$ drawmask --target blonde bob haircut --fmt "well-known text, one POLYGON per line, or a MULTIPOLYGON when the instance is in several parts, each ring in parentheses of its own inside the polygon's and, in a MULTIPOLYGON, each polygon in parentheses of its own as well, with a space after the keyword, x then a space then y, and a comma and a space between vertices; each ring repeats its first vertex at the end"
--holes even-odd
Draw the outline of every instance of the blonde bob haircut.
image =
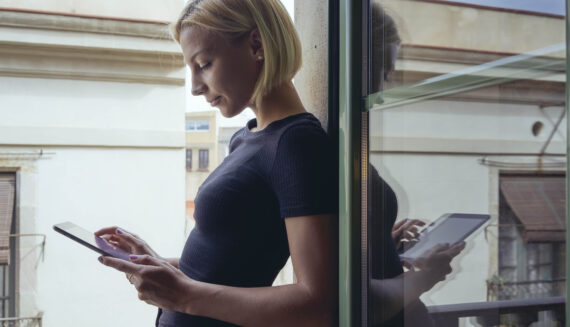
POLYGON ((184 8, 176 22, 171 25, 171 32, 174 39, 180 44, 180 35, 183 28, 193 26, 198 26, 219 33, 227 38, 230 42, 239 41, 248 36, 253 29, 257 28, 260 34, 264 52, 264 63, 250 100, 257 104, 260 99, 275 87, 283 83, 291 80, 301 67, 302 61, 301 44, 293 23, 286 10, 279 0, 190 0, 184 8))

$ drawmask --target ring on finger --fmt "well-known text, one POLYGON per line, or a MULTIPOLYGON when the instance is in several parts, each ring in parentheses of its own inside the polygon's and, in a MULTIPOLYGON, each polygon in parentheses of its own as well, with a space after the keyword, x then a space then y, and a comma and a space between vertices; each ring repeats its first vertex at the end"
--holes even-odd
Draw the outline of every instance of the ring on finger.
POLYGON ((127 278, 131 284, 134 284, 133 279, 133 274, 127 274, 127 278))

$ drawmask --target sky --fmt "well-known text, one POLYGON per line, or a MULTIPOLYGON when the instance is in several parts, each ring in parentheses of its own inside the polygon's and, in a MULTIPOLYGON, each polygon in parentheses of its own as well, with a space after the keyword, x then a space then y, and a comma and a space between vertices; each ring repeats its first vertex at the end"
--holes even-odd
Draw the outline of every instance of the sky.
MULTIPOLYGON (((205 111, 214 110, 218 111, 218 117, 217 122, 219 127, 235 127, 233 126, 244 127, 247 121, 255 117, 253 113, 250 109, 246 109, 240 114, 232 118, 226 118, 221 115, 217 109, 211 107, 207 102, 203 96, 192 96, 191 92, 190 73, 187 67, 187 71, 186 98, 186 112, 199 111, 205 111)), ((292 18, 294 17, 294 0, 281 0, 292 18)))
POLYGON ((467 3, 481 5, 504 8, 523 10, 533 11, 552 14, 565 15, 565 0, 446 0, 444 1, 467 3))

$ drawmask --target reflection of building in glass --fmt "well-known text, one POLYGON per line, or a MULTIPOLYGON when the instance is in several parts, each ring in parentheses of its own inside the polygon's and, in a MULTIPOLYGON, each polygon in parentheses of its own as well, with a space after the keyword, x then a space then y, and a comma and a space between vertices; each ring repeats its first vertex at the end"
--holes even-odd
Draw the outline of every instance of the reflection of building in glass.
MULTIPOLYGON (((370 115, 370 161, 397 193, 400 219, 408 217, 432 220, 447 212, 490 213, 492 218, 489 224, 469 240, 467 247, 454 262, 454 274, 421 297, 427 305, 479 302, 500 298, 520 298, 556 296, 564 289, 564 238, 552 239, 552 235, 563 235, 565 214, 558 212, 563 224, 540 223, 530 227, 527 209, 516 208, 505 193, 504 182, 509 173, 531 174, 542 181, 550 173, 558 173, 565 168, 566 140, 564 43, 565 17, 516 12, 427 1, 379 1, 395 22, 401 41, 394 72, 390 74, 382 92, 378 94, 370 115), (490 296, 494 280, 505 287, 503 293, 490 296), (506 294, 507 286, 518 289, 517 293, 506 294), (550 235, 547 239, 536 239, 543 231, 550 235), (517 225, 515 229, 502 228, 503 223, 517 225), (533 26, 532 30, 521 30, 519 26, 533 26), (512 209, 510 215, 504 211, 507 205, 512 209)), ((552 210, 538 194, 530 194, 524 201, 548 211, 533 214, 533 221, 552 215, 552 210)), ((553 208, 565 208, 565 203, 556 202, 553 208)), ((557 200, 564 197, 564 188, 560 188, 557 200)))
POLYGON ((499 300, 559 296, 565 296, 565 213, 566 209, 565 192, 565 174, 522 174, 501 174, 500 178, 499 223, 499 274, 503 282, 499 285, 492 285, 490 295, 499 300))

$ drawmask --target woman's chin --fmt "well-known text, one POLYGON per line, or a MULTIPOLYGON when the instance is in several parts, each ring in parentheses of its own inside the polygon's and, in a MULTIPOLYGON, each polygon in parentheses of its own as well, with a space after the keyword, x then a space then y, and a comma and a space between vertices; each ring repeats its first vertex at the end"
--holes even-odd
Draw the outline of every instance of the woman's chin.
POLYGON ((242 112, 246 108, 244 108, 237 110, 233 109, 229 109, 225 107, 218 107, 218 109, 224 118, 231 118, 236 116, 242 112))

